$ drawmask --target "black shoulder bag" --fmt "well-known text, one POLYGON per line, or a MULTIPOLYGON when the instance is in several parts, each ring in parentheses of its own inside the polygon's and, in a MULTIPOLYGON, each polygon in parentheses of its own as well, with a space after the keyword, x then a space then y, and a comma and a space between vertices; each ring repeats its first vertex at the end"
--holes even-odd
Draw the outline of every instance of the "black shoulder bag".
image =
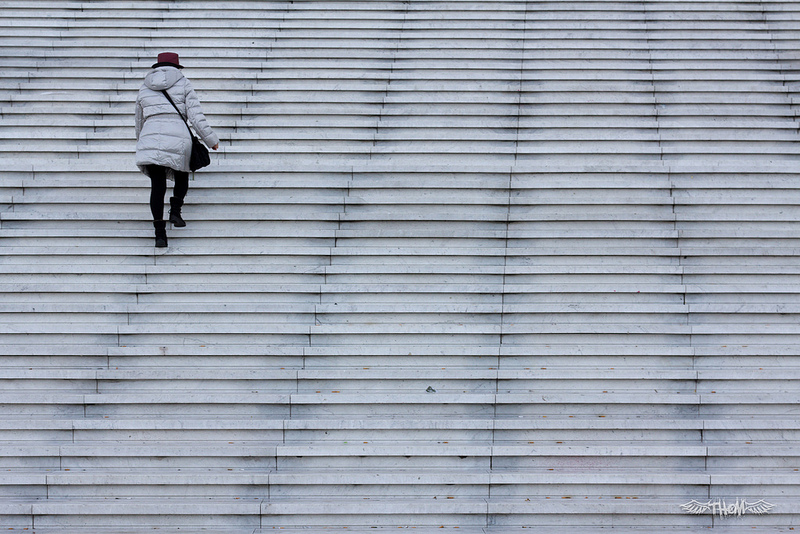
POLYGON ((165 89, 160 92, 162 92, 172 105, 181 117, 188 129, 192 142, 192 147, 189 165, 192 172, 209 165, 210 161, 209 151, 197 137, 195 137, 185 118, 183 116, 165 89))

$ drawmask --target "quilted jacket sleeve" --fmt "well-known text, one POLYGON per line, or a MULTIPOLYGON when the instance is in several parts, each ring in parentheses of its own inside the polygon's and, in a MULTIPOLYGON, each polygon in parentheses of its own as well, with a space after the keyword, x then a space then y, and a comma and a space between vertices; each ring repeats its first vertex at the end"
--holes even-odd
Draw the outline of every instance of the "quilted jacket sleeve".
POLYGON ((192 86, 187 79, 185 97, 187 117, 188 121, 192 124, 197 135, 201 137, 203 141, 208 147, 212 147, 219 143, 219 139, 208 123, 203 113, 200 102, 192 86))

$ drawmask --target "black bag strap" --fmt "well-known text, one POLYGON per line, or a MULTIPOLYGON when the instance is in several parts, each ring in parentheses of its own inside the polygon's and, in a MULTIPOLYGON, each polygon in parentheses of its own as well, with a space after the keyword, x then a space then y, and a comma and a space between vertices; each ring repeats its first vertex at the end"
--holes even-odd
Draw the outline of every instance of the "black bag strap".
POLYGON ((186 119, 182 114, 170 96, 166 90, 162 90, 162 92, 172 105, 183 121, 189 131, 191 137, 195 137, 186 119))

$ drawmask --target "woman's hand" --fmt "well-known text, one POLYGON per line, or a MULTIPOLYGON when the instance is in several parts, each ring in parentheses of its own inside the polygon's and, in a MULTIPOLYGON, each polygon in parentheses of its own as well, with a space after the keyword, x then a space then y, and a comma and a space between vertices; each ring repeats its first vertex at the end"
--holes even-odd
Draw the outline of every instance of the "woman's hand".
POLYGON ((219 143, 218 143, 216 144, 212 147, 211 148, 216 151, 217 149, 218 151, 219 143))

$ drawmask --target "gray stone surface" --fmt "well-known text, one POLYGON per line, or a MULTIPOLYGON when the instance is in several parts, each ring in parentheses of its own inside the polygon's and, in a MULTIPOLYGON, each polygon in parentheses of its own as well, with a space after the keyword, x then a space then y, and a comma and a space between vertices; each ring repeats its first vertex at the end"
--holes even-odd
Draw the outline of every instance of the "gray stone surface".
POLYGON ((212 2, 0 0, 0 503, 0 527, 46 534, 219 532, 246 534, 327 530, 504 533, 534 527, 544 534, 666 531, 787 532, 798 524, 798 281, 798 62, 800 2, 677 2, 664 0, 587 2, 451 1, 212 2), (147 201, 149 181, 133 167, 132 105, 142 77, 158 51, 177 50, 222 143, 210 166, 194 175, 184 214, 190 226, 169 229, 170 248, 154 250, 147 201), (681 503, 716 498, 774 503, 772 513, 729 518, 685 514, 681 503))

